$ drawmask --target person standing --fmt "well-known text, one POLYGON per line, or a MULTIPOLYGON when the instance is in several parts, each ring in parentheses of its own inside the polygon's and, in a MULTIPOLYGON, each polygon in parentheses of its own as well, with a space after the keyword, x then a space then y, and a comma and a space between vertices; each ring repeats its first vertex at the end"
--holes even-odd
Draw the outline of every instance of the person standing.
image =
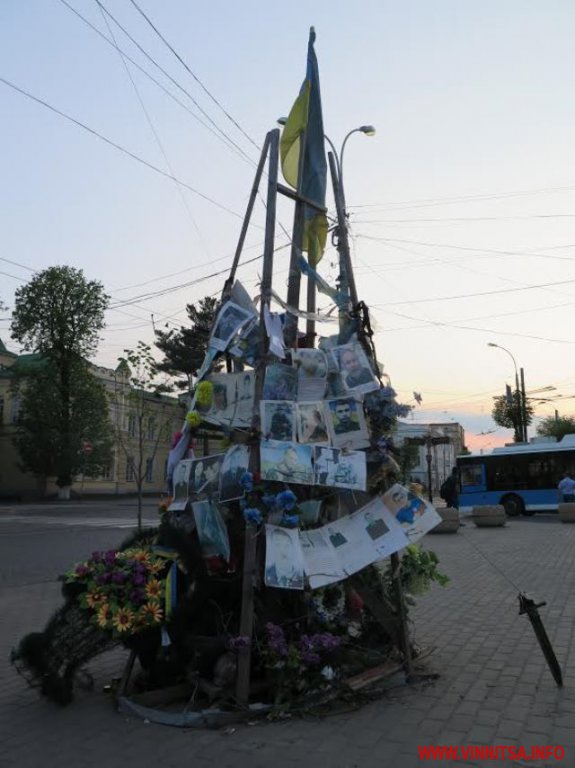
POLYGON ((459 509, 458 498, 459 500, 459 480, 457 467, 453 467, 452 472, 442 485, 440 491, 441 498, 445 501, 448 508, 459 509))
POLYGON ((562 497, 563 502, 575 502, 575 480, 571 477, 571 473, 567 470, 558 485, 558 490, 562 497))

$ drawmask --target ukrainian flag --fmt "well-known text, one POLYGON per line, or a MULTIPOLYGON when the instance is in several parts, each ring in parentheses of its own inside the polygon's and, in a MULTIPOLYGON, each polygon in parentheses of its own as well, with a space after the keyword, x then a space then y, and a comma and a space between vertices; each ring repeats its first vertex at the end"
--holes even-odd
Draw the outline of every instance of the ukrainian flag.
MULTIPOLYGON (((312 26, 309 35, 306 77, 285 124, 280 141, 280 151, 282 170, 285 180, 305 197, 325 207, 327 170, 318 65, 314 49, 315 31, 312 26)), ((327 237, 328 226, 326 216, 305 205, 305 222, 302 249, 307 252, 311 266, 315 267, 323 255, 327 237)))

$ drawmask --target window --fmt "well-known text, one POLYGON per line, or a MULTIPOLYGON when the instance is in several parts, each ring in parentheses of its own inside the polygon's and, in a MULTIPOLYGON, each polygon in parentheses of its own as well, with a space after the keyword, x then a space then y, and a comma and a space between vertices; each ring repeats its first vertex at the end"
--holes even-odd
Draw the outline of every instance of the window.
POLYGON ((134 457, 131 456, 127 458, 126 469, 126 482, 135 482, 135 474, 134 457))
POLYGON ((104 480, 112 480, 113 478, 112 473, 112 469, 110 465, 106 465, 102 467, 101 474, 101 478, 104 480))
POLYGON ((152 482, 153 480, 153 458, 152 460, 151 458, 146 460, 146 471, 145 478, 146 482, 152 482))
POLYGON ((147 427, 147 440, 154 440, 156 436, 156 422, 153 416, 148 418, 147 427))
POLYGON ((4 402, 4 397, 0 397, 0 425, 3 421, 4 411, 5 400, 4 402))
POLYGON ((16 424, 20 420, 21 414, 21 403, 20 398, 17 394, 12 398, 11 405, 11 415, 10 419, 12 424, 16 424))
POLYGON ((136 414, 132 412, 133 413, 129 413, 128 420, 128 433, 130 437, 135 437, 136 433, 137 421, 136 414))

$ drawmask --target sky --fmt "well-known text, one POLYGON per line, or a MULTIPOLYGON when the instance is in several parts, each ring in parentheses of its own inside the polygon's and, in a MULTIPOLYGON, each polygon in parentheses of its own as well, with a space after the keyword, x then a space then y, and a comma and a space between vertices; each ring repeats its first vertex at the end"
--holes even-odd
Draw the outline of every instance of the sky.
MULTIPOLYGON (((15 290, 39 271, 58 264, 72 265, 103 284, 112 301, 95 363, 113 367, 124 350, 154 339, 153 328, 177 327, 186 320, 186 304, 220 292, 233 257, 264 137, 290 109, 305 74, 309 26, 315 26, 325 131, 338 149, 347 133, 359 125, 374 124, 376 136, 352 135, 346 145, 343 171, 358 294, 370 307, 378 356, 402 402, 414 404, 413 392, 422 393, 422 402, 408 419, 413 423, 457 421, 464 426, 468 447, 488 450, 511 439, 511 431, 496 427, 490 416, 494 398, 515 382, 514 364, 524 369, 526 389, 536 409, 536 420, 575 413, 573 302, 575 295, 575 48, 575 8, 570 0, 481 0, 365 0, 360 6, 339 0, 293 1, 289 8, 254 0, 238 3, 135 0, 13 0, 0 4, 0 300, 8 307, 0 316, 0 338, 14 350, 8 331, 15 290), (140 12, 144 12, 172 49, 156 33, 140 12)), ((279 202, 273 287, 285 296, 289 237, 294 209, 283 199, 279 202)), ((262 255, 264 206, 258 201, 242 257, 245 261, 262 255)), ((258 258, 237 274, 254 297, 262 262, 258 258)), ((329 247, 319 269, 330 282, 338 275, 335 250, 329 247)))

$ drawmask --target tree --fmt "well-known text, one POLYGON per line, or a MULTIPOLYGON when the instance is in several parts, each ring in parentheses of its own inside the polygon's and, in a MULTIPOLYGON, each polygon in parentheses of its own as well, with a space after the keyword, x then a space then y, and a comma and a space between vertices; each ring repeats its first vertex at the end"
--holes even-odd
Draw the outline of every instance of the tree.
POLYGON ((22 469, 32 472, 41 482, 52 476, 60 477, 65 474, 97 475, 111 461, 112 431, 108 416, 108 402, 104 386, 88 369, 84 363, 74 363, 71 372, 71 397, 68 405, 70 418, 70 431, 65 442, 60 427, 62 408, 60 383, 57 373, 48 360, 42 358, 25 367, 16 365, 16 378, 13 386, 20 398, 21 411, 15 443, 19 452, 22 469))
POLYGON ((408 483, 411 479, 411 471, 419 464, 419 446, 406 441, 404 441, 400 448, 398 461, 400 469, 400 478, 403 483, 408 483))
POLYGON ((66 266, 50 267, 36 276, 27 284, 17 289, 11 327, 12 336, 28 351, 40 354, 50 367, 56 389, 60 438, 60 449, 56 482, 60 488, 62 498, 69 498, 70 487, 74 473, 76 454, 74 415, 74 382, 78 375, 79 367, 88 365, 84 361, 96 351, 99 340, 99 333, 104 326, 104 314, 109 301, 101 283, 87 280, 81 270, 66 266))
POLYGON ((185 307, 192 327, 181 326, 179 330, 155 331, 156 340, 155 345, 164 355, 164 360, 156 366, 157 370, 173 376, 186 375, 186 382, 181 381, 177 384, 178 388, 191 390, 192 384, 192 378, 201 366, 204 359, 211 330, 219 303, 218 299, 208 296, 200 300, 198 305, 190 304, 185 307))
MULTIPOLYGON (((494 398, 494 405, 492 411, 492 417, 496 424, 505 428, 515 429, 514 441, 519 443, 521 434, 520 427, 523 413, 521 392, 516 391, 512 394, 510 402, 506 395, 499 396, 494 398)), ((533 416, 533 408, 528 401, 525 405, 524 414, 526 418, 526 426, 531 424, 533 416)))
POLYGON ((537 427, 536 431, 539 436, 554 437, 559 440, 568 434, 575 434, 575 417, 550 416, 543 419, 537 427))
POLYGON ((169 441, 172 416, 170 404, 162 393, 165 388, 155 382, 157 364, 153 357, 149 346, 140 341, 135 350, 124 350, 125 355, 119 359, 113 398, 116 439, 126 459, 127 474, 135 481, 137 492, 137 521, 139 530, 142 524, 142 506, 143 484, 154 461, 160 441, 169 441))

